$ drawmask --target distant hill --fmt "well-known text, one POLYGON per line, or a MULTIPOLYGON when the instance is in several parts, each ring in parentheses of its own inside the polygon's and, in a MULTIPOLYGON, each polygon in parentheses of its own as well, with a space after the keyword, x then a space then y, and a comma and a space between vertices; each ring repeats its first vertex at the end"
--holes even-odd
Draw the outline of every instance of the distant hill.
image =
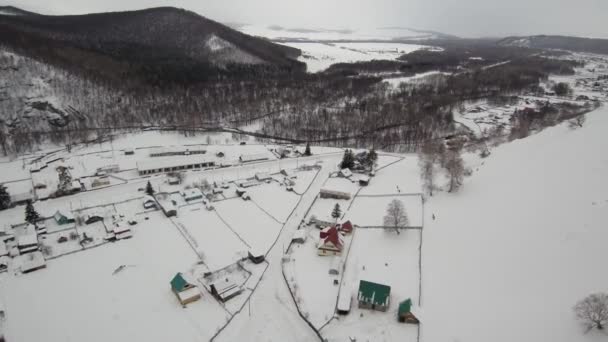
POLYGON ((513 46, 546 49, 558 49, 582 52, 586 52, 604 54, 608 54, 608 39, 585 38, 565 36, 557 36, 540 35, 536 36, 512 37, 504 38, 497 43, 503 46, 513 46))
POLYGON ((301 54, 298 49, 275 44, 265 39, 250 36, 192 12, 170 7, 156 8, 134 11, 62 16, 47 16, 24 11, 14 7, 0 7, 0 43, 20 53, 60 66, 98 74, 102 77, 120 79, 126 76, 136 76, 155 83, 172 82, 185 83, 235 77, 239 78, 251 74, 305 71, 305 65, 295 59, 301 54))

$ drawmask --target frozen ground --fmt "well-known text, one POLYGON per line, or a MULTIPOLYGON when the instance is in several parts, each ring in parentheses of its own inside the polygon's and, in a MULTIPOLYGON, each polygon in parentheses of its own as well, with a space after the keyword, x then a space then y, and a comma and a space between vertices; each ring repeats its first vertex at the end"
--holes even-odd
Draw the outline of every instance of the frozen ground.
POLYGON ((423 223, 422 214, 423 216, 423 206, 422 195, 418 194, 412 195, 391 195, 385 196, 381 195, 369 196, 371 197, 361 195, 357 196, 349 210, 345 215, 344 220, 350 220, 356 225, 364 227, 384 227, 383 218, 388 206, 393 200, 397 200, 403 203, 409 222, 408 227, 422 227, 423 223))
POLYGON ((589 114, 583 129, 571 130, 564 124, 546 130, 536 135, 499 146, 457 194, 442 194, 435 196, 427 203, 423 255, 423 305, 425 313, 422 335, 424 341, 604 341, 606 337, 593 334, 584 335, 572 312, 573 304, 590 293, 607 290, 608 277, 597 269, 608 255, 604 246, 608 236, 605 225, 608 220, 608 184, 605 180, 608 164, 604 149, 607 144, 608 110, 604 107, 589 114), (436 214, 436 221, 428 218, 436 214))

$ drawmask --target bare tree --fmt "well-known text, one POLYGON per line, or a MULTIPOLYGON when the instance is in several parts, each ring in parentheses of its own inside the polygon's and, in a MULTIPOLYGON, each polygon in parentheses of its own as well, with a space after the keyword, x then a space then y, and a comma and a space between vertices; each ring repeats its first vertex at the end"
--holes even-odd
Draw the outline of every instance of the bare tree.
POLYGON ((439 144, 434 141, 429 141, 424 143, 419 152, 419 162, 421 170, 421 175, 423 179, 425 190, 433 197, 433 191, 435 188, 435 164, 441 159, 441 155, 443 151, 443 145, 439 144))
POLYGON ((576 304, 574 310, 576 316, 586 327, 588 331, 594 328, 599 330, 603 330, 605 325, 608 324, 608 294, 604 293, 596 293, 588 296, 576 304))
POLYGON ((463 160, 458 152, 453 151, 447 154, 445 165, 446 170, 447 170, 450 182, 450 187, 448 191, 449 192, 457 191, 462 184, 465 172, 463 160))
POLYGON ((573 129, 578 128, 582 128, 586 120, 586 116, 584 115, 580 115, 575 118, 571 119, 569 122, 569 127, 573 129))
POLYGON ((403 202, 395 199, 396 200, 391 201, 387 207, 386 214, 383 221, 385 227, 389 228, 393 228, 398 234, 400 233, 399 229, 405 228, 409 225, 409 221, 403 202))

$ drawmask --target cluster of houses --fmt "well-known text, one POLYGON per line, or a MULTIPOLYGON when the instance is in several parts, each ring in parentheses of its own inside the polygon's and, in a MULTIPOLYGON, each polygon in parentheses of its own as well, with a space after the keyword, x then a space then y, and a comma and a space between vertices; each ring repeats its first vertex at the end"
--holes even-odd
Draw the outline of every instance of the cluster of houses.
POLYGON ((11 258, 15 258, 17 268, 23 273, 28 273, 46 267, 46 261, 40 249, 40 245, 38 241, 38 234, 47 234, 42 223, 39 229, 37 225, 27 223, 22 227, 23 233, 16 237, 12 230, 7 227, 3 227, 0 231, 0 273, 8 270, 9 265, 11 258))

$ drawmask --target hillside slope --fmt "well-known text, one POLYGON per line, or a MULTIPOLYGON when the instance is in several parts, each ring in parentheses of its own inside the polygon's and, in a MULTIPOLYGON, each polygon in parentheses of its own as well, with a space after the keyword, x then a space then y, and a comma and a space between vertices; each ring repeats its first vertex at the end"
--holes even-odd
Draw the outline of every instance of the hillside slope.
POLYGON ((583 329, 575 320, 572 308, 576 302, 591 293, 608 290, 608 275, 602 271, 608 252, 606 248, 608 213, 608 158, 604 150, 608 143, 608 108, 601 108, 589 114, 584 128, 572 130, 563 124, 522 140, 517 140, 496 148, 491 155, 467 181, 458 194, 439 194, 428 201, 423 252, 423 341, 507 342, 512 341, 605 341, 606 336, 594 333, 583 335, 583 329))
POLYGON ((75 66, 104 75, 109 74, 116 78, 135 74, 154 80, 203 80, 223 75, 235 75, 234 68, 241 74, 248 69, 271 71, 304 71, 305 65, 295 60, 300 52, 296 49, 278 45, 264 39, 249 36, 192 12, 170 7, 155 8, 135 11, 63 16, 51 16, 32 14, 10 7, 0 7, 0 41, 7 46, 27 55, 65 66, 75 66))
POLYGON ((533 48, 544 49, 557 49, 581 52, 588 52, 593 53, 608 54, 608 39, 587 38, 563 36, 537 35, 539 36, 515 37, 508 37, 498 42, 499 45, 506 46, 513 46, 533 48))

